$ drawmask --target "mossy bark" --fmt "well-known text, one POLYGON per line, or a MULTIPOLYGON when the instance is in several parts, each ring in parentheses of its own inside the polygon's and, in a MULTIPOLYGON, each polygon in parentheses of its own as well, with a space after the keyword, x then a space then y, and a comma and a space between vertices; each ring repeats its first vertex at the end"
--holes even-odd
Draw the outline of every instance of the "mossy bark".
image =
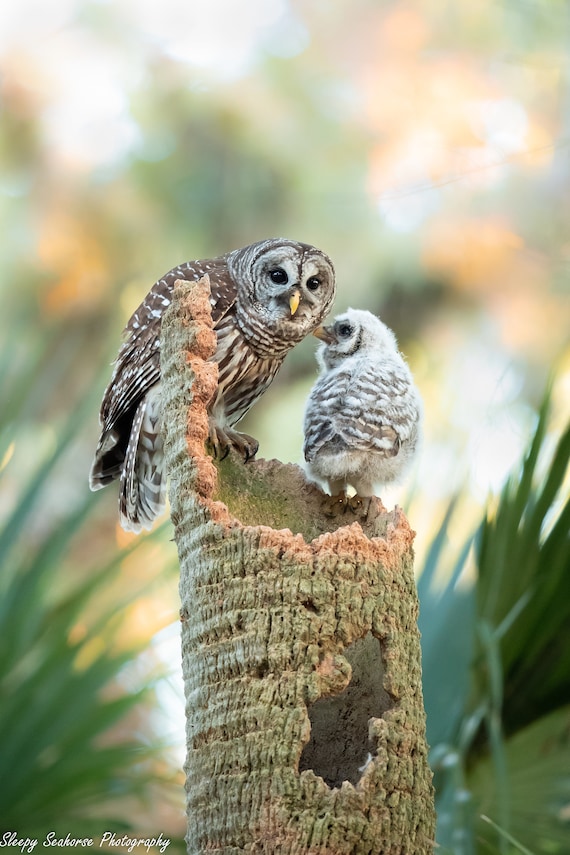
POLYGON ((182 651, 187 713, 187 766, 188 852, 349 855, 419 855, 433 851, 435 819, 431 775, 427 762, 416 595, 413 573, 412 532, 401 510, 386 513, 378 501, 365 521, 349 511, 340 524, 321 513, 322 493, 306 482, 300 468, 262 460, 245 465, 232 456, 217 467, 203 450, 208 428, 206 408, 217 382, 217 366, 206 361, 216 348, 208 304, 209 286, 206 278, 197 283, 178 282, 162 327, 165 440, 172 515, 181 568, 182 651))

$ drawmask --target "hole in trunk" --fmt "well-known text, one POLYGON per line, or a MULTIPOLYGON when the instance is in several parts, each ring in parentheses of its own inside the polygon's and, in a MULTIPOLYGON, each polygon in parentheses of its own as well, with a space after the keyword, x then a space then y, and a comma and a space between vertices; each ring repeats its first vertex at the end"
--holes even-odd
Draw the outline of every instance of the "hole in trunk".
POLYGON ((330 788, 339 787, 344 780, 356 785, 361 776, 363 769, 370 757, 373 746, 369 740, 368 729, 369 718, 381 718, 383 713, 394 706, 394 702, 383 686, 384 669, 379 640, 370 633, 352 644, 343 653, 352 666, 352 677, 350 683, 340 694, 318 700, 308 709, 311 725, 311 736, 302 753, 299 765, 299 772, 310 769, 322 778, 330 788))

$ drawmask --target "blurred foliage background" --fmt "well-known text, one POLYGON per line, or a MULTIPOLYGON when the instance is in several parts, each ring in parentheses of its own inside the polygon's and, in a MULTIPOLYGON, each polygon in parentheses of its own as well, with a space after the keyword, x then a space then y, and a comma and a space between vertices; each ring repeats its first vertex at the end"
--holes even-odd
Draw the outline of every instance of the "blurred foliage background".
MULTIPOLYGON (((168 526, 135 542, 116 527, 116 493, 88 495, 87 476, 97 434, 97 408, 125 322, 157 277, 182 260, 215 255, 265 237, 283 235, 315 244, 333 256, 338 276, 337 312, 351 305, 375 310, 396 332, 426 401, 426 442, 411 485, 385 494, 385 503, 403 503, 416 530, 429 736, 438 789, 439 839, 443 852, 570 852, 570 727, 568 435, 570 384, 570 8, 565 0, 338 0, 249 0, 241 5, 222 0, 53 0, 48 4, 26 0, 0 7, 0 194, 2 311, 0 315, 0 625, 1 824, 27 834, 50 827, 82 834, 107 822, 141 833, 162 831, 180 844, 184 831, 182 780, 183 709, 178 674, 176 561, 168 526)), ((242 424, 261 440, 260 455, 300 461, 303 405, 315 375, 314 342, 306 341, 291 354, 277 381, 242 424)))

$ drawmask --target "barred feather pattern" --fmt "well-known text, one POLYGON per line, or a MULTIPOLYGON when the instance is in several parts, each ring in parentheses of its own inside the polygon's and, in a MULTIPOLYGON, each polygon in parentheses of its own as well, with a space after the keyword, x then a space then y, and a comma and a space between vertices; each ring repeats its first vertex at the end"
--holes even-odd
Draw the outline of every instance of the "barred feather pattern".
POLYGON ((304 452, 308 473, 317 481, 325 484, 332 496, 344 492, 350 484, 361 497, 376 495, 379 486, 400 480, 406 473, 416 453, 421 433, 422 403, 408 366, 398 350, 394 335, 381 321, 369 312, 350 309, 345 314, 337 317, 331 327, 325 327, 322 336, 325 340, 317 355, 321 368, 321 373, 310 394, 307 404, 304 423, 304 452))
POLYGON ((258 398, 264 393, 275 377, 281 366, 284 356, 271 357, 258 355, 251 347, 245 346, 243 334, 235 324, 233 316, 224 319, 217 330, 218 338, 218 346, 214 358, 218 363, 218 387, 215 399, 211 405, 211 411, 219 424, 235 425, 248 411, 258 398))
POLYGON ((162 315, 171 302, 174 283, 177 279, 198 280, 206 274, 210 277, 212 317, 217 337, 217 348, 213 358, 219 365, 218 391, 209 408, 211 420, 222 431, 236 424, 270 385, 289 350, 317 327, 331 307, 335 294, 334 268, 330 259, 315 247, 287 239, 275 238, 249 245, 216 258, 186 262, 171 270, 156 283, 128 322, 110 382, 104 394, 100 412, 101 433, 90 475, 91 490, 100 489, 116 479, 120 480, 119 517, 122 527, 136 532, 150 527, 165 505, 165 480, 160 410, 160 335, 162 315))

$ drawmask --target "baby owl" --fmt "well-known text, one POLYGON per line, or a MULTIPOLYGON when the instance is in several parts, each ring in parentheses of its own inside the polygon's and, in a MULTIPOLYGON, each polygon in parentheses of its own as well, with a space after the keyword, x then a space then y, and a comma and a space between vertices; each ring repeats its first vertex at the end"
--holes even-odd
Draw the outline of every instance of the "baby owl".
POLYGON ((324 342, 317 352, 320 374, 310 394, 306 408, 304 424, 304 454, 309 474, 316 479, 327 483, 331 495, 346 499, 347 485, 352 486, 360 498, 374 496, 378 485, 396 481, 402 477, 412 461, 420 436, 422 404, 409 369, 398 349, 394 333, 369 311, 351 309, 335 318, 332 325, 318 328, 313 334, 324 342))
POLYGON ((217 339, 217 350, 212 358, 219 366, 218 391, 209 406, 209 441, 216 455, 223 456, 232 445, 247 459, 255 455, 258 445, 256 440, 232 428, 271 384, 289 350, 315 329, 329 311, 335 296, 335 278, 332 262, 324 253, 312 246, 291 240, 278 238, 261 241, 212 259, 189 261, 173 269, 157 281, 128 322, 110 382, 104 394, 100 412, 101 434, 90 474, 90 488, 96 490, 120 478, 119 518, 123 528, 137 532, 150 527, 165 505, 165 479, 161 430, 160 379, 160 340, 162 315, 170 303, 176 279, 197 280, 208 273, 210 279, 212 316, 217 339))

